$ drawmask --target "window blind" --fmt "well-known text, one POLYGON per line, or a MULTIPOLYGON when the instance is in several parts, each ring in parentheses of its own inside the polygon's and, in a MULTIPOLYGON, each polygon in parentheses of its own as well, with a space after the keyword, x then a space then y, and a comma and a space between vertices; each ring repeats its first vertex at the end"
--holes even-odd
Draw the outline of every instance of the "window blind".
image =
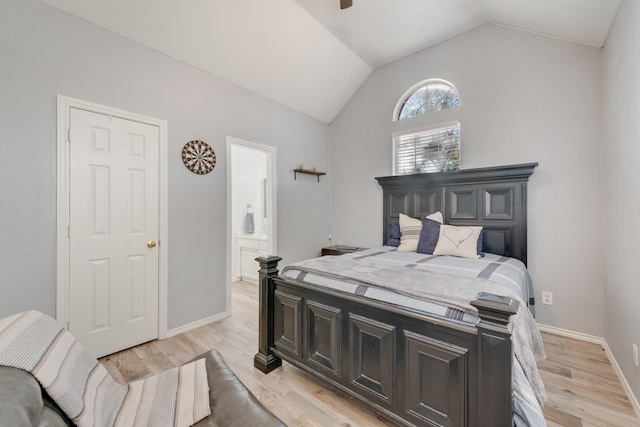
POLYGON ((439 172, 459 169, 460 147, 460 124, 457 122, 451 126, 435 128, 394 137, 393 145, 394 151, 394 161, 393 174, 398 175, 439 172))

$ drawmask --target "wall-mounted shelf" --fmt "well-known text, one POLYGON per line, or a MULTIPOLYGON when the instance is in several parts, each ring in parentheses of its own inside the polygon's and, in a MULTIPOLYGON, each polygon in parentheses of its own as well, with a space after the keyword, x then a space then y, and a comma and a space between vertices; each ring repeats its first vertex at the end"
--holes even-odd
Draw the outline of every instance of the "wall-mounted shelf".
POLYGON ((297 179, 297 173, 302 173, 306 174, 317 175, 318 183, 320 176, 325 175, 326 175, 326 172, 320 172, 306 169, 298 168, 299 169, 294 169, 294 180, 297 179))

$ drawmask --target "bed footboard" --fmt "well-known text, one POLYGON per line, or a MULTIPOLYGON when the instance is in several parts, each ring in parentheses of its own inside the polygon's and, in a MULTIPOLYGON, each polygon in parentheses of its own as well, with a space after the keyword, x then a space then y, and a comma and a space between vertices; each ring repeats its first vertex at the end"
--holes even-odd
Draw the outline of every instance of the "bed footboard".
POLYGON ((254 366, 266 374, 280 366, 283 359, 310 373, 391 421, 404 426, 484 426, 489 427, 512 426, 511 400, 512 396, 512 354, 511 337, 507 327, 510 316, 517 311, 517 302, 478 300, 471 303, 479 309, 481 321, 477 327, 466 326, 403 310, 391 305, 360 300, 352 296, 318 288, 299 281, 278 276, 277 265, 281 257, 257 258, 260 264, 259 297, 259 350, 254 359, 254 366))

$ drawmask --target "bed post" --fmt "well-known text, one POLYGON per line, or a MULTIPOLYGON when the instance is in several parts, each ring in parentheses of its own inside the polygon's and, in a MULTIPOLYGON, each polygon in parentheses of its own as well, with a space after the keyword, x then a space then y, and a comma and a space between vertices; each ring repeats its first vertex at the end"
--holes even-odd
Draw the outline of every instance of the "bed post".
POLYGON ((496 300, 478 299, 470 303, 479 310, 480 321, 478 325, 478 349, 479 353, 478 364, 478 426, 487 427, 495 427, 502 426, 509 427, 513 425, 512 414, 512 354, 511 335, 508 329, 509 317, 516 313, 519 305, 518 301, 508 298, 496 297, 496 300))
POLYGON ((259 276, 259 301, 258 352, 254 358, 254 367, 258 369, 264 373, 268 373, 282 365, 282 360, 273 354, 272 349, 274 342, 274 284, 272 278, 278 275, 277 263, 283 258, 274 256, 256 258, 260 265, 259 276))

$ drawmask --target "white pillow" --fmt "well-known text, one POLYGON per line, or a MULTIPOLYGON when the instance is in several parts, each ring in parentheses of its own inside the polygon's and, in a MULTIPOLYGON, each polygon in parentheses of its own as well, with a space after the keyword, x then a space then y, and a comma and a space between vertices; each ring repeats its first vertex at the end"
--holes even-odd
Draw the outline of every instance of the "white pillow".
POLYGON ((436 212, 425 217, 428 219, 439 222, 441 224, 443 224, 443 216, 441 212, 439 211, 436 212))
MULTIPOLYGON (((399 214, 399 223, 401 234, 401 242, 397 249, 399 251, 405 251, 416 252, 422 228, 422 220, 410 217, 404 214, 399 214)), ((438 222, 442 225, 443 219, 442 213, 439 211, 426 217, 427 218, 438 222)))
POLYGON ((441 225, 439 238, 436 246, 433 255, 449 255, 467 258, 479 258, 477 247, 479 235, 483 227, 479 226, 461 226, 441 225))

